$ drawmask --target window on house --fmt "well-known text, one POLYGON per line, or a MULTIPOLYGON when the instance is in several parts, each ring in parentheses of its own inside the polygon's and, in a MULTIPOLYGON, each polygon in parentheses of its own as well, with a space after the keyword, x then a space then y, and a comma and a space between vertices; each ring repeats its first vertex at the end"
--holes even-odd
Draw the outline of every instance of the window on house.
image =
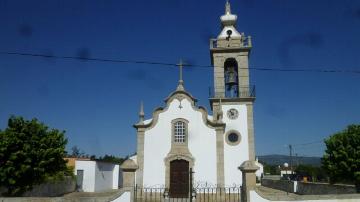
POLYGON ((182 121, 177 121, 176 123, 175 121, 174 128, 174 142, 177 143, 184 143, 186 140, 186 123, 182 121))

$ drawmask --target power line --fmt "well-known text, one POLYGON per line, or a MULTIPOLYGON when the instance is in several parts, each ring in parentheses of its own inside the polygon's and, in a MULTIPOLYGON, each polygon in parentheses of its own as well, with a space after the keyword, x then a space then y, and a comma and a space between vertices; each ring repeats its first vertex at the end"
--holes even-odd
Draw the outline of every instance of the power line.
POLYGON ((7 55, 27 56, 34 57, 52 58, 61 59, 70 59, 83 60, 94 61, 105 62, 122 63, 126 63, 145 64, 156 65, 173 66, 177 66, 177 64, 168 63, 158 62, 143 61, 129 60, 108 59, 98 58, 79 57, 73 56, 58 56, 54 55, 38 54, 30 53, 12 52, 0 52, 0 54, 7 55))
POLYGON ((306 143, 297 144, 293 144, 291 145, 297 147, 300 146, 304 146, 316 144, 324 143, 324 141, 323 140, 319 140, 319 141, 310 142, 306 143))
MULTIPOLYGON (((178 66, 178 64, 173 63, 159 62, 136 60, 125 60, 115 59, 93 58, 86 57, 66 56, 61 56, 42 54, 29 53, 17 52, 0 52, 0 54, 5 55, 27 56, 32 57, 54 58, 57 59, 68 59, 83 60, 92 61, 105 62, 122 63, 145 64, 151 65, 172 66, 178 66)), ((308 68, 290 68, 292 69, 285 68, 281 68, 259 67, 249 67, 248 69, 253 70, 264 71, 290 72, 302 72, 325 73, 343 73, 356 74, 360 74, 360 70, 350 70, 330 69, 324 69, 316 68, 312 69, 308 68)), ((202 65, 186 64, 182 65, 189 67, 208 68, 213 68, 213 65, 202 65)), ((248 68, 238 68, 241 69, 246 69, 248 68)))

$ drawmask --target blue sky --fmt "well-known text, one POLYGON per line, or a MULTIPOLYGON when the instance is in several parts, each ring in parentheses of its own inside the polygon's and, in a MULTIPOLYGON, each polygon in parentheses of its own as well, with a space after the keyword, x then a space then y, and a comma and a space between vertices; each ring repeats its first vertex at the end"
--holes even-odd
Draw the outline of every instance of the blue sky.
MULTIPOLYGON (((210 65, 209 38, 214 37, 220 32, 219 16, 224 13, 225 0, 177 0, 87 1, 36 1, 0 0, 0 52, 21 52, 63 56, 74 56, 113 59, 156 61, 176 64, 181 58, 194 65, 210 65)), ((99 155, 110 154, 122 156, 136 152, 136 133, 132 126, 138 119, 139 103, 144 100, 146 118, 150 118, 152 111, 163 104, 163 99, 176 88, 178 73, 177 68, 155 65, 101 62, 65 59, 41 58, 0 54, 0 128, 5 128, 10 115, 19 115, 29 119, 35 117, 52 127, 65 130, 69 141, 68 148, 76 145, 86 153, 99 155)), ((238 15, 238 30, 252 36, 253 48, 250 59, 250 67, 360 70, 360 1, 351 0, 238 0, 231 1, 233 13, 238 15)), ((256 85, 257 97, 254 110, 256 149, 256 154, 288 154, 286 144, 299 144, 319 141, 351 124, 360 124, 360 74, 258 71, 251 70, 251 82, 256 85)), ((209 108, 208 88, 213 85, 212 68, 193 68, 184 70, 185 88, 199 100, 199 104, 209 108)), ((295 153, 308 156, 319 156, 323 153, 324 145, 320 143, 295 146, 295 153)))

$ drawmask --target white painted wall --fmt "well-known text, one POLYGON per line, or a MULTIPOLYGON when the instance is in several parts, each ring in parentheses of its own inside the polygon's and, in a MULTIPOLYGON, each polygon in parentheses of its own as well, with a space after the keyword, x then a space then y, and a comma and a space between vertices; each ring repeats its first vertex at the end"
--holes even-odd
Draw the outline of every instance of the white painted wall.
POLYGON ((121 196, 112 201, 113 202, 130 202, 131 200, 131 192, 124 192, 121 196))
POLYGON ((257 158, 256 157, 255 165, 256 165, 260 168, 255 172, 257 173, 255 173, 257 178, 260 179, 261 177, 264 173, 264 166, 260 163, 259 163, 257 158))
POLYGON ((243 162, 249 159, 248 137, 247 118, 247 109, 245 104, 239 105, 232 105, 222 104, 223 115, 223 119, 226 124, 225 133, 231 130, 237 130, 241 135, 241 140, 239 144, 235 146, 230 145, 225 141, 226 136, 224 134, 224 155, 225 177, 225 185, 230 186, 236 185, 240 186, 242 183, 242 176, 241 172, 238 168, 243 162), (239 113, 238 118, 234 120, 229 119, 227 116, 227 111, 232 108, 236 109, 239 113))
POLYGON ((113 181, 112 186, 113 189, 117 189, 119 188, 119 184, 120 180, 119 181, 120 175, 120 167, 119 165, 115 165, 113 172, 112 181, 113 181))
POLYGON ((168 110, 158 115, 159 117, 158 123, 152 128, 145 132, 144 157, 144 171, 143 180, 144 186, 159 186, 165 184, 165 164, 164 160, 171 148, 171 121, 178 118, 182 118, 188 120, 188 144, 189 150, 195 159, 194 172, 195 170, 194 181, 197 182, 206 182, 212 184, 216 184, 216 133, 214 129, 207 127, 203 121, 201 112, 196 111, 192 108, 191 104, 186 98, 181 101, 182 109, 179 108, 180 102, 175 98, 169 105, 168 110))
MULTIPOLYGON (((291 170, 281 170, 280 172, 280 176, 283 177, 284 175, 288 175, 292 174, 291 170)), ((294 172, 293 172, 294 174, 296 173, 294 172)))
POLYGON ((77 160, 75 162, 75 167, 74 172, 75 176, 77 174, 77 170, 84 170, 83 183, 82 187, 84 192, 94 192, 95 190, 95 171, 96 163, 95 161, 77 160))
POLYGON ((101 162, 84 160, 75 160, 75 169, 74 171, 76 176, 77 170, 84 170, 83 183, 83 192, 97 192, 112 189, 118 189, 119 175, 119 165, 114 164, 110 163, 101 162))
POLYGON ((95 191, 97 192, 112 189, 113 187, 113 173, 115 166, 115 164, 101 162, 97 162, 96 164, 95 177, 95 191))

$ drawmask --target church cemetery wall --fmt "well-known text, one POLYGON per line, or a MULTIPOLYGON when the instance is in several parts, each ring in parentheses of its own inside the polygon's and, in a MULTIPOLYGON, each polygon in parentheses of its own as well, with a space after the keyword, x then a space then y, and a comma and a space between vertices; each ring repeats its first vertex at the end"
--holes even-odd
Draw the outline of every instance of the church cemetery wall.
POLYGON ((33 197, 46 197, 61 196, 68 193, 75 191, 76 185, 75 179, 71 177, 65 177, 64 180, 56 182, 49 182, 34 186, 34 188, 30 191, 25 192, 22 196, 33 197))
POLYGON ((290 202, 294 201, 299 202, 357 202, 360 200, 360 196, 357 194, 335 195, 298 195, 292 194, 286 195, 267 195, 261 194, 256 191, 252 190, 249 194, 250 198, 249 202, 269 202, 273 201, 290 202))
POLYGON ((261 185, 267 187, 280 190, 287 192, 289 192, 293 193, 294 191, 294 183, 292 181, 282 180, 276 180, 266 179, 262 179, 261 181, 261 185))
POLYGON ((356 193, 356 189, 355 186, 351 185, 333 185, 322 183, 310 183, 298 182, 297 185, 296 193, 304 195, 313 195, 332 194, 352 194, 356 193))
POLYGON ((316 195, 337 194, 355 194, 356 190, 355 186, 351 185, 333 185, 325 183, 315 183, 291 181, 284 180, 280 180, 262 179, 261 184, 263 186, 288 192, 294 193, 302 195, 316 195))

